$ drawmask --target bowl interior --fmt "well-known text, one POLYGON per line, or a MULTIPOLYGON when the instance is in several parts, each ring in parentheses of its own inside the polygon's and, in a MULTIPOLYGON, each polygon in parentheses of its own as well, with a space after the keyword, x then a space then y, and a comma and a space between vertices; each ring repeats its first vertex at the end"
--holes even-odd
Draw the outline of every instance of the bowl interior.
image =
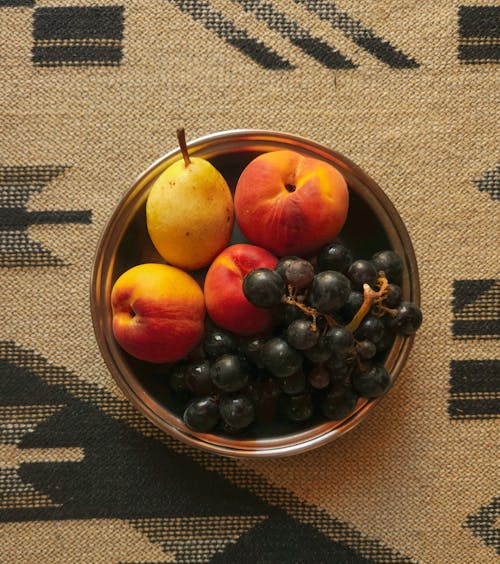
MULTIPOLYGON (((96 254, 92 285, 92 312, 96 336, 103 356, 113 376, 130 400, 148 417, 163 430, 185 441, 223 454, 257 456, 289 454, 309 448, 330 440, 356 425, 379 400, 359 400, 355 409, 344 421, 326 421, 318 416, 306 426, 284 421, 278 421, 264 426, 254 425, 246 434, 236 436, 193 433, 182 422, 182 406, 169 391, 166 366, 147 363, 133 358, 122 350, 113 338, 110 293, 115 280, 126 270, 140 263, 164 261, 156 251, 149 237, 146 226, 145 205, 149 190, 156 177, 179 157, 177 149, 156 162, 140 177, 121 201, 104 231, 96 254)), ((368 258, 376 251, 389 248, 395 250, 403 259, 404 273, 402 288, 404 298, 419 303, 418 275, 411 242, 398 214, 387 197, 377 185, 355 165, 340 155, 309 141, 288 135, 266 132, 235 131, 217 134, 190 143, 190 154, 208 159, 223 175, 233 192, 241 172, 252 159, 263 152, 280 149, 290 149, 328 161, 343 173, 348 183, 350 195, 349 214, 339 239, 352 250, 355 258, 368 258)), ((412 339, 398 337, 384 362, 394 384, 410 350, 412 339)), ((230 243, 246 242, 236 223, 230 243)), ((201 285, 206 270, 193 273, 201 285)))

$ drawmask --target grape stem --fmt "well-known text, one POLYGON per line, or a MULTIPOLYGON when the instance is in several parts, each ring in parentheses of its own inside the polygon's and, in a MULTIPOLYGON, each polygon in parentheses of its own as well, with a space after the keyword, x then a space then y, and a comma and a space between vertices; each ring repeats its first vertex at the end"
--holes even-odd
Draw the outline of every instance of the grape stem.
POLYGON ((382 300, 386 297, 388 289, 388 281, 383 272, 379 272, 379 277, 377 281, 379 289, 375 291, 366 283, 363 285, 364 299, 363 303, 358 311, 350 322, 346 326, 347 329, 352 332, 356 331, 364 317, 369 313, 373 305, 377 304, 382 307, 381 304, 382 300))
MULTIPOLYGON (((387 296, 389 284, 384 272, 380 271, 379 276, 377 280, 378 290, 373 290, 366 282, 363 286, 364 299, 363 303, 351 321, 345 327, 352 332, 356 331, 364 317, 369 313, 375 304, 381 313, 388 313, 393 316, 397 314, 397 310, 389 308, 383 305, 383 301, 387 296)), ((337 326, 339 325, 332 316, 321 312, 314 308, 307 306, 299 301, 296 295, 296 289, 292 286, 288 284, 288 295, 282 297, 282 302, 288 304, 293 305, 312 318, 312 329, 316 332, 317 324, 317 318, 320 316, 324 317, 327 322, 329 327, 337 326)))
POLYGON ((315 332, 317 328, 317 320, 318 316, 324 317, 330 327, 338 325, 334 319, 330 315, 320 312, 316 309, 305 305, 296 299, 292 292, 293 295, 283 296, 282 301, 284 303, 296 306, 299 309, 312 318, 312 328, 315 332))
POLYGON ((380 318, 381 317, 386 313, 394 317, 397 313, 397 309, 390 308, 382 304, 377 304, 377 311, 376 316, 377 314, 380 318))
POLYGON ((282 302, 288 304, 296 306, 299 309, 312 318, 312 327, 315 332, 316 330, 316 321, 318 313, 315 309, 307 306, 301 303, 296 300, 292 292, 291 296, 282 296, 282 302))

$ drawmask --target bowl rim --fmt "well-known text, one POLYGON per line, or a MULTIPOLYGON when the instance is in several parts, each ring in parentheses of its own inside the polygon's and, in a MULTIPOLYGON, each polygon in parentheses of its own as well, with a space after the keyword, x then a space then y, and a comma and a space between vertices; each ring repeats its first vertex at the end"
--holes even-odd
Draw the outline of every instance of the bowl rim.
MULTIPOLYGON (((146 394, 138 394, 117 365, 104 335, 98 288, 101 280, 103 250, 106 246, 107 238, 127 201, 140 186, 144 187, 163 164, 181 153, 178 147, 162 155, 138 175, 121 197, 102 229, 94 253, 90 283, 90 306, 94 334, 102 357, 111 375, 121 390, 134 407, 163 432, 189 445, 220 455, 238 458, 271 458, 288 456, 308 451, 330 442, 356 427, 383 400, 398 381, 414 342, 414 335, 399 339, 400 351, 391 372, 391 385, 381 397, 367 400, 344 420, 321 423, 294 435, 294 444, 287 444, 287 435, 262 441, 254 440, 225 439, 220 436, 195 432, 186 427, 160 417, 146 394), (210 437, 217 437, 217 445, 210 437), (263 445, 271 442, 271 446, 263 445)), ((187 144, 190 153, 204 146, 237 140, 243 137, 248 141, 267 143, 271 142, 292 144, 303 151, 311 152, 311 156, 321 157, 329 162, 341 164, 368 187, 391 221, 405 251, 405 257, 411 270, 411 283, 412 301, 420 306, 420 283, 415 252, 407 229, 393 203, 379 185, 357 165, 342 154, 303 136, 274 130, 241 128, 219 131, 190 140, 187 144)))

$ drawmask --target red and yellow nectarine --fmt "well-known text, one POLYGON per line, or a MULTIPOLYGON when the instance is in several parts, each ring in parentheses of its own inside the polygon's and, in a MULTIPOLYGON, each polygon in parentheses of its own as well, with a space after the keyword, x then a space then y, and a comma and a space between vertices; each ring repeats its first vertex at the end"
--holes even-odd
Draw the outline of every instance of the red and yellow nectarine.
POLYGON ((111 296, 114 336, 122 348, 136 358, 155 363, 173 362, 183 357, 196 346, 203 336, 204 327, 205 307, 203 293, 200 287, 192 277, 178 268, 164 264, 146 263, 131 268, 122 274, 113 285, 111 296))
POLYGON ((339 234, 347 217, 348 205, 348 188, 343 175, 329 163, 288 150, 280 150, 262 154, 254 159, 245 167, 237 183, 234 202, 236 218, 242 232, 250 242, 263 247, 279 256, 294 255, 306 257, 313 254, 339 234))
POLYGON ((263 267, 273 269, 277 262, 277 258, 264 249, 253 245, 243 244, 235 244, 227 248, 218 255, 210 266, 205 279, 204 288, 205 300, 208 314, 216 324, 225 329, 240 335, 250 335, 264 332, 272 327, 272 319, 270 310, 257 307, 250 303, 244 295, 242 286, 245 275, 254 269, 263 267))

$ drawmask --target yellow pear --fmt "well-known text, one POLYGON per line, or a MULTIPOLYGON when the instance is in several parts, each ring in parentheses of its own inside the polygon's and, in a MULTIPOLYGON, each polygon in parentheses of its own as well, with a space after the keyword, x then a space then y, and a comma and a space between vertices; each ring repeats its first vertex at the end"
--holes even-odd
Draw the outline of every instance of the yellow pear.
POLYGON ((177 135, 183 158, 170 166, 157 177, 152 186, 146 202, 146 215, 148 232, 154 245, 159 253, 168 263, 187 270, 193 270, 207 266, 228 244, 233 227, 234 217, 232 194, 223 176, 211 163, 204 159, 196 157, 189 157, 183 129, 179 129, 177 135))

